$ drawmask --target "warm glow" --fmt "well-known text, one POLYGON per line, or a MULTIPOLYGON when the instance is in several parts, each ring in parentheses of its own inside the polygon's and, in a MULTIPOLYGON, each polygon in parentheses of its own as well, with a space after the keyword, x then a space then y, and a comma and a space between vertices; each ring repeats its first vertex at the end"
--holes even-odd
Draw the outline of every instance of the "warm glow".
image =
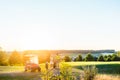
POLYGON ((6 50, 10 50, 12 51, 16 49, 16 50, 43 49, 94 49, 92 50, 99 49, 111 49, 120 50, 120 30, 120 8, 119 1, 109 0, 111 1, 91 0, 79 0, 75 1, 71 0, 70 1, 66 0, 62 0, 58 1, 54 0, 41 0, 33 1, 25 0, 15 1, 6 0, 8 1, 1 0, 0 3, 0 47, 2 47, 6 50))

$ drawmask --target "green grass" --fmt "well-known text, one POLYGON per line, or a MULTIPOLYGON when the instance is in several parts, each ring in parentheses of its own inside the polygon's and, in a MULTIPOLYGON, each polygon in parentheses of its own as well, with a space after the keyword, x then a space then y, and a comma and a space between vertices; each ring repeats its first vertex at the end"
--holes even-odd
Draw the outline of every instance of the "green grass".
POLYGON ((75 68, 80 69, 82 70, 82 66, 93 65, 95 65, 98 69, 98 73, 103 74, 120 74, 120 62, 68 62, 65 64, 68 64, 75 68))
MULTIPOLYGON (((40 64, 41 70, 42 68, 42 73, 36 72, 30 73, 32 72, 24 72, 24 66, 0 66, 0 80, 40 80, 40 76, 43 76, 40 74, 44 74, 45 70, 46 72, 45 68, 45 64, 40 64)), ((80 71, 82 70, 82 66, 91 65, 95 65, 98 69, 99 74, 103 74, 101 75, 106 74, 104 75, 108 74, 108 75, 110 74, 111 75, 115 74, 115 76, 120 76, 120 61, 118 62, 65 62, 65 64, 71 65, 73 68, 80 69, 80 71)), ((110 77, 112 78, 114 76, 110 77)))
MULTIPOLYGON (((24 66, 0 66, 0 73, 11 72, 24 72, 24 66)), ((45 70, 45 64, 40 64, 40 66, 43 73, 45 70)))
POLYGON ((42 72, 41 73, 39 72, 24 72, 24 66, 0 66, 0 80, 40 80, 41 76, 40 78, 41 74, 43 74, 44 74, 46 70, 45 69, 45 64, 40 64, 40 66, 42 70, 42 72))
POLYGON ((16 72, 20 71, 24 71, 24 67, 22 66, 0 66, 0 73, 5 72, 15 72, 18 71, 16 72))

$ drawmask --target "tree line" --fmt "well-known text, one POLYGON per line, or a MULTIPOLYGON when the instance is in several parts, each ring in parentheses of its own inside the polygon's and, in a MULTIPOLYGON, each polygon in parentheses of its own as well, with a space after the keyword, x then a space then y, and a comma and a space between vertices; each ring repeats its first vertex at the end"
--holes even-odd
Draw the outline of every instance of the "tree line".
MULTIPOLYGON (((24 51, 23 53, 19 53, 21 52, 14 50, 16 51, 13 51, 10 53, 9 54, 4 51, 0 50, 0 66, 4 66, 11 65, 9 66, 20 65, 24 65, 25 64, 25 60, 26 60, 24 56, 24 55, 34 53, 32 54, 37 54, 38 56, 39 63, 43 63, 50 60, 50 52, 46 51, 38 52, 40 51, 34 52, 36 51, 24 51)), ((118 52, 112 55, 107 55, 109 56, 105 55, 100 55, 99 57, 95 57, 91 54, 89 53, 83 58, 80 53, 73 61, 120 61, 120 52, 118 52)), ((73 60, 72 59, 72 58, 68 56, 64 56, 64 61, 68 62, 73 60)))
POLYGON ((17 66, 24 65, 25 64, 27 60, 30 60, 24 56, 28 54, 34 54, 38 56, 38 62, 41 63, 48 61, 49 61, 50 55, 49 53, 45 52, 42 53, 44 54, 38 53, 32 53, 32 51, 26 51, 28 52, 24 51, 21 53, 18 51, 16 51, 16 50, 9 53, 8 53, 4 51, 0 50, 0 66, 12 66, 17 65, 15 66, 19 65, 17 66))
POLYGON ((111 55, 101 55, 97 57, 95 57, 90 53, 89 53, 83 58, 81 54, 79 54, 76 58, 72 59, 70 56, 66 56, 64 57, 64 61, 67 62, 76 61, 74 62, 79 61, 120 61, 120 52, 116 52, 118 53, 115 53, 111 55))
POLYGON ((15 65, 22 65, 23 63, 22 56, 19 52, 15 51, 14 51, 9 54, 8 54, 4 51, 0 51, 0 66, 5 66, 12 65, 10 66, 15 65))

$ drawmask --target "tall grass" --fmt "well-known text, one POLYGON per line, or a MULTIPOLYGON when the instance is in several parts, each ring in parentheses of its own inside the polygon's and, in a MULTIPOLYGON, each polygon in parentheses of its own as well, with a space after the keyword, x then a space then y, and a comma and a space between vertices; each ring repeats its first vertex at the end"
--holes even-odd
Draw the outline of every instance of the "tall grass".
POLYGON ((84 80, 93 80, 97 74, 97 70, 96 66, 83 66, 84 76, 84 80))
POLYGON ((40 64, 40 66, 42 70, 42 72, 40 73, 36 72, 38 73, 23 72, 24 70, 24 66, 0 66, 0 80, 41 80, 42 77, 42 80, 54 80, 58 79, 63 80, 80 80, 82 79, 77 79, 78 76, 79 78, 81 74, 77 73, 73 73, 73 71, 74 69, 71 68, 75 68, 79 71, 77 72, 81 72, 81 69, 83 73, 84 71, 83 77, 80 78, 84 78, 84 80, 86 76, 91 79, 96 78, 93 80, 119 80, 120 76, 119 74, 120 70, 120 62, 66 62, 60 64, 60 75, 58 75, 56 76, 52 74, 54 73, 50 71, 51 72, 47 75, 46 75, 48 71, 46 71, 45 66, 45 64, 40 64), (97 69, 95 68, 99 68, 98 69, 99 74, 96 77, 97 71, 97 69), (97 67, 91 67, 89 66, 91 65, 95 65, 97 67), (81 66, 87 66, 88 65, 89 67, 84 67, 84 68, 81 66), (20 73, 14 73, 12 72, 17 72, 16 71, 20 73), (109 74, 111 75, 107 75, 107 71, 109 74), (112 75, 115 74, 116 74, 117 72, 117 75, 112 75), (5 72, 5 73, 6 74, 2 73, 5 72), (8 73, 6 73, 6 72, 10 72, 8 73), (111 73, 114 72, 116 73, 111 73))
POLYGON ((75 80, 75 75, 72 74, 72 67, 71 66, 67 64, 61 63, 60 66, 60 68, 54 68, 45 72, 46 73, 42 76, 41 76, 43 80, 75 80))
POLYGON ((63 80, 74 80, 73 76, 72 75, 72 67, 71 66, 67 64, 61 63, 60 69, 61 75, 60 75, 63 80))

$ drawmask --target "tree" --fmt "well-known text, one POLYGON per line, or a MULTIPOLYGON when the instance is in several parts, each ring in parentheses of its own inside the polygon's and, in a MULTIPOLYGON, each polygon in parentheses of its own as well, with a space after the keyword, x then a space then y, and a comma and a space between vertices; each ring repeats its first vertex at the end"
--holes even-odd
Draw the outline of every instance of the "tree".
POLYGON ((107 55, 104 55, 104 61, 107 61, 107 55))
POLYGON ((98 61, 104 61, 104 59, 103 55, 100 55, 97 60, 98 61))
POLYGON ((111 60, 114 61, 120 61, 120 58, 115 54, 113 54, 111 60))
POLYGON ((104 57, 105 62, 106 61, 111 61, 111 57, 113 56, 109 55, 107 56, 106 54, 104 57))
POLYGON ((90 54, 92 53, 88 53, 85 58, 85 61, 94 61, 94 57, 90 54))
POLYGON ((10 56, 9 59, 9 63, 11 66, 16 65, 22 65, 22 57, 20 53, 16 51, 13 51, 10 56))
POLYGON ((1 66, 5 66, 8 65, 8 56, 4 51, 0 50, 0 64, 1 66))
POLYGON ((78 57, 76 57, 76 61, 82 61, 82 57, 79 53, 78 57))
POLYGON ((118 51, 117 54, 118 57, 120 57, 120 51, 118 51))
POLYGON ((111 61, 111 59, 112 58, 108 57, 107 56, 106 61, 111 61))
POLYGON ((111 60, 112 56, 112 55, 108 55, 108 56, 111 60))
POLYGON ((70 62, 71 60, 71 58, 69 56, 65 56, 64 58, 65 62, 70 62))

